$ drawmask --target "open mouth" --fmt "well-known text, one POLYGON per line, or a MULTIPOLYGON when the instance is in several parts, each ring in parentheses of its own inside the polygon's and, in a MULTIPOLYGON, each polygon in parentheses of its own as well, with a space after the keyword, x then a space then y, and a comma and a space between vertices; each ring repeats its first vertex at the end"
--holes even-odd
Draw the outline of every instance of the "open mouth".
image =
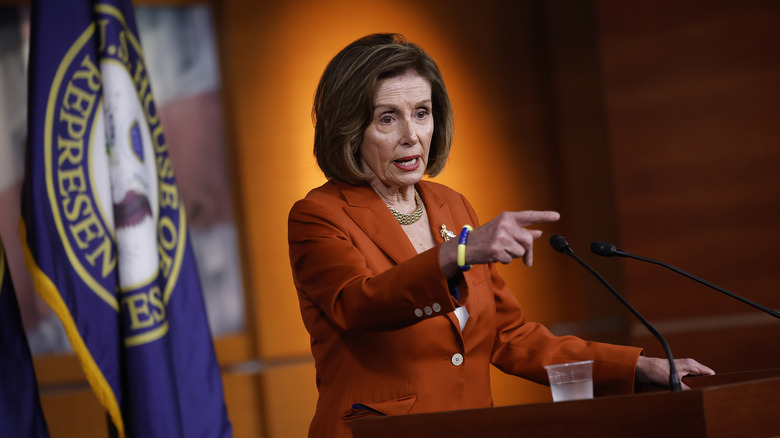
POLYGON ((415 156, 411 157, 405 157, 395 160, 394 163, 397 167, 403 170, 414 170, 419 166, 420 160, 419 156, 415 156))

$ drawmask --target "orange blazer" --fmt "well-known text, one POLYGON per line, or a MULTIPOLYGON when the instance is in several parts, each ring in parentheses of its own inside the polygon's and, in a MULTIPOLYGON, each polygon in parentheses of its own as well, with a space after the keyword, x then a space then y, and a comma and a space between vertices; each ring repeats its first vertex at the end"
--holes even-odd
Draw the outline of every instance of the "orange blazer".
MULTIPOLYGON (((439 245, 419 255, 385 204, 371 188, 329 181, 293 205, 288 220, 289 255, 303 321, 310 335, 319 396, 309 437, 351 437, 350 420, 368 415, 392 415, 488 407, 492 406, 489 369, 491 363, 505 372, 547 385, 545 365, 587 359, 594 360, 594 389, 597 395, 631 393, 640 349, 586 341, 572 336, 554 337, 543 325, 525 321, 522 308, 492 265, 476 265, 464 274, 458 286, 460 298, 456 301, 438 264, 439 245), (454 313, 456 306, 465 306, 470 316, 462 331, 454 313)), ((475 212, 462 195, 440 184, 422 180, 417 186, 427 210, 431 230, 439 244, 445 242, 440 232, 442 225, 458 234, 464 224, 479 225, 475 212)))

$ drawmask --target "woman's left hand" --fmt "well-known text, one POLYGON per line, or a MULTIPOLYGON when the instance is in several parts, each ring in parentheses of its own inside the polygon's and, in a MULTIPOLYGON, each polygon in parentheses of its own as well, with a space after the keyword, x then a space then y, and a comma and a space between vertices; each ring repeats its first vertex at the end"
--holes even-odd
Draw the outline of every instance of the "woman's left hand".
MULTIPOLYGON (((668 360, 660 358, 651 358, 640 355, 636 369, 636 381, 639 383, 652 383, 668 387, 669 383, 670 369, 668 360)), ((713 375, 716 373, 707 366, 701 364, 693 359, 687 358, 685 359, 675 359, 674 361, 677 373, 680 378, 689 375, 713 375)), ((690 389, 688 386, 681 382, 682 389, 690 389)))

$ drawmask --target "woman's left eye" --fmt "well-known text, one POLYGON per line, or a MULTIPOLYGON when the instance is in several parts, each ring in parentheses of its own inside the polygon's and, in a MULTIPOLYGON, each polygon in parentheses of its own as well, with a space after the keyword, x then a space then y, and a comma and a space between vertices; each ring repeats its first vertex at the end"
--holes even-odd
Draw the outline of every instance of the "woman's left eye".
POLYGON ((421 109, 416 112, 416 117, 420 119, 422 119, 426 117, 430 114, 430 111, 426 109, 421 109))

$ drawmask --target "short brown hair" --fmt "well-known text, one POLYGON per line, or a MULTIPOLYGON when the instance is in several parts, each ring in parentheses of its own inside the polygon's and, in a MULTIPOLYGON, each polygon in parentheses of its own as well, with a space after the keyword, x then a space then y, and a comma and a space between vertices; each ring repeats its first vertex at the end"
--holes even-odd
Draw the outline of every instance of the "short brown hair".
POLYGON ((373 101, 378 81, 387 78, 397 76, 411 70, 428 80, 431 86, 434 128, 425 175, 436 176, 443 170, 449 154, 453 132, 453 120, 450 102, 442 76, 436 63, 423 49, 396 33, 370 34, 357 40, 340 51, 328 64, 320 80, 315 96, 312 113, 315 126, 314 153, 319 166, 327 178, 354 184, 364 183, 368 176, 360 166, 359 146, 373 115, 373 101))

